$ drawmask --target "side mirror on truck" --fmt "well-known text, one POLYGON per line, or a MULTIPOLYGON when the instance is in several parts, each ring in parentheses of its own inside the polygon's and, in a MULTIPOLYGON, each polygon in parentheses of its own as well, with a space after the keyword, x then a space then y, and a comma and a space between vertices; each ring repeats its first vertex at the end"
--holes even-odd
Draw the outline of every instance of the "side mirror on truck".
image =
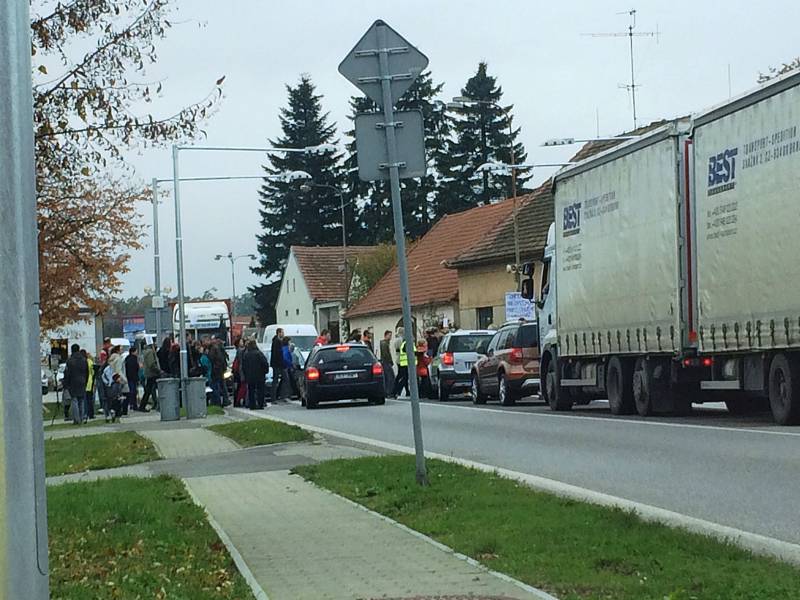
POLYGON ((534 288, 534 284, 533 279, 530 277, 521 281, 521 294, 522 298, 529 300, 533 300, 535 295, 534 288))

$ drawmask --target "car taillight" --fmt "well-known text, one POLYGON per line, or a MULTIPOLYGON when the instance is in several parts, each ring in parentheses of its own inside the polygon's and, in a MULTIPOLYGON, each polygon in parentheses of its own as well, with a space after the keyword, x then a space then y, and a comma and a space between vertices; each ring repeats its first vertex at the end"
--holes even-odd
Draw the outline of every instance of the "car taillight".
POLYGON ((511 350, 510 357, 511 361, 520 362, 522 362, 523 358, 523 352, 522 348, 514 348, 511 350))
POLYGON ((373 376, 382 376, 383 374, 383 368, 381 364, 382 363, 374 363, 372 367, 372 372, 373 376))
POLYGON ((339 352, 346 352, 350 349, 349 346, 345 345, 341 345, 336 347, 336 351, 339 352))
POLYGON ((318 381, 320 377, 320 373, 318 369, 314 367, 308 367, 305 372, 305 376, 307 381, 318 381))
POLYGON ((443 365, 452 366, 454 365, 454 354, 449 352, 447 352, 442 355, 442 363, 443 365))

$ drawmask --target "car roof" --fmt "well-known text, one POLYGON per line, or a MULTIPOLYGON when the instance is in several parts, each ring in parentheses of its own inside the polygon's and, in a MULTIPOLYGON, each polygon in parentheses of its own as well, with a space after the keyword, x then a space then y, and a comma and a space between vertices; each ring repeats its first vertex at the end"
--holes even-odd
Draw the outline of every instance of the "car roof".
POLYGON ((497 332, 493 330, 483 330, 479 329, 471 330, 461 329, 454 332, 451 332, 446 335, 453 336, 459 336, 482 335, 492 335, 497 332))

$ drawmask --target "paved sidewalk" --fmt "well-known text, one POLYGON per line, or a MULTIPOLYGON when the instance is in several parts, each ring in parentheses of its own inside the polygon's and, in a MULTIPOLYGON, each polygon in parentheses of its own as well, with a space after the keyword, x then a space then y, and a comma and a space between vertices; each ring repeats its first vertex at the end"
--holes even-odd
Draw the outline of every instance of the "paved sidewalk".
POLYGON ((347 600, 380 598, 455 597, 527 599, 547 597, 535 594, 497 576, 483 568, 471 564, 409 532, 333 494, 323 491, 285 470, 261 473, 191 478, 184 479, 189 488, 223 529, 271 600, 347 600))
POLYGON ((179 458, 210 455, 214 455, 239 450, 239 446, 229 439, 203 428, 177 429, 142 430, 138 432, 153 442, 161 456, 165 458, 179 458))

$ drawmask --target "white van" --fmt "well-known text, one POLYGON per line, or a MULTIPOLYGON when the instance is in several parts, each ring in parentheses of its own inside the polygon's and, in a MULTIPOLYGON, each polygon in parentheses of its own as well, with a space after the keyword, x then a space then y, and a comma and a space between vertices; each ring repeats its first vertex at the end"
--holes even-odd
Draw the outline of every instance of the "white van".
POLYGON ((304 363, 313 347, 315 341, 319 334, 314 325, 304 324, 278 324, 266 326, 261 342, 262 349, 271 349, 271 342, 276 333, 277 329, 283 329, 285 336, 289 336, 296 349, 301 353, 304 363))

